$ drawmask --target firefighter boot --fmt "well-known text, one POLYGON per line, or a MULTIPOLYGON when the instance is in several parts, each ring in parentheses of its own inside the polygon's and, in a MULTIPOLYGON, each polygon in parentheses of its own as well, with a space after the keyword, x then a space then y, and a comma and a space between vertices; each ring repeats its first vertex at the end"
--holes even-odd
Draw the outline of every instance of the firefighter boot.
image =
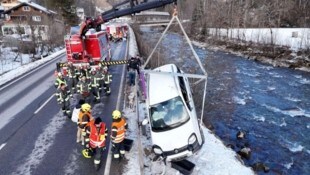
POLYGON ((94 161, 95 170, 98 171, 100 167, 100 158, 99 160, 95 158, 94 161))

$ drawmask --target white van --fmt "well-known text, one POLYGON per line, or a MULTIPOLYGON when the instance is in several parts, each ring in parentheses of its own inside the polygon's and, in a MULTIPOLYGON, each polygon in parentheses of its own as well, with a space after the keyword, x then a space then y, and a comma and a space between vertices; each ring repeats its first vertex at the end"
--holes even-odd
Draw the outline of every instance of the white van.
POLYGON ((149 122, 154 153, 163 157, 168 161, 172 161, 181 160, 191 155, 200 149, 204 142, 204 139, 198 121, 189 83, 187 78, 180 76, 175 76, 172 74, 159 74, 155 72, 160 72, 183 73, 175 64, 168 64, 154 69, 155 73, 149 73, 147 78, 148 86, 147 94, 148 120, 143 122, 144 124, 149 122))

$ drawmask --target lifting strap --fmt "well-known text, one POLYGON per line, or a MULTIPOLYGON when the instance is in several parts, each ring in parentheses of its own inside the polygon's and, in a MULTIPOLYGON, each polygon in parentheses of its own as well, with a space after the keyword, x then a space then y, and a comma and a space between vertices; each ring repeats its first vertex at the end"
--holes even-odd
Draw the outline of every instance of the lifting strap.
MULTIPOLYGON (((175 76, 184 76, 192 78, 199 78, 201 79, 196 82, 193 84, 197 84, 204 80, 205 80, 203 97, 202 101, 202 105, 200 121, 200 125, 203 125, 203 120, 205 101, 206 95, 207 81, 207 77, 208 75, 199 58, 199 57, 194 49, 190 40, 184 29, 182 24, 179 19, 177 15, 177 11, 175 7, 173 14, 173 16, 166 28, 162 34, 160 38, 156 44, 150 55, 149 55, 142 68, 145 72, 153 72, 151 71, 144 70, 144 69, 150 60, 153 55, 155 51, 166 34, 172 23, 176 20, 180 27, 182 32, 184 35, 186 40, 189 45, 192 52, 195 58, 198 63, 200 68, 203 73, 203 75, 187 74, 181 75, 175 74, 175 76)), ((165 72, 160 72, 163 73, 165 72)))

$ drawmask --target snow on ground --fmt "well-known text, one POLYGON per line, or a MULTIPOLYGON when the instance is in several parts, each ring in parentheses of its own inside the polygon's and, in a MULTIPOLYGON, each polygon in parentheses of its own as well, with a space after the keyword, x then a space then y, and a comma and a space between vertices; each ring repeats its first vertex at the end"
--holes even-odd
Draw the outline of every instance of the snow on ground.
POLYGON ((56 135, 60 130, 66 122, 66 118, 62 116, 61 112, 58 113, 58 114, 54 116, 46 126, 42 133, 40 134, 35 142, 35 144, 34 148, 31 153, 32 154, 29 154, 25 162, 21 162, 23 163, 17 167, 16 172, 12 173, 15 174, 28 175, 32 174, 32 168, 38 166, 36 165, 40 164, 45 155, 48 151, 50 146, 52 146, 54 142, 56 135))
POLYGON ((209 29, 210 33, 214 35, 224 36, 229 38, 240 39, 246 41, 251 41, 257 43, 270 44, 272 40, 274 44, 283 46, 287 46, 291 48, 293 50, 305 49, 310 47, 310 29, 308 28, 249 28, 245 29, 241 28, 237 29, 218 29, 213 28, 209 29))
POLYGON ((1 48, 1 52, 0 67, 0 75, 11 70, 21 66, 22 65, 27 64, 31 62, 31 59, 28 54, 20 54, 20 55, 12 51, 12 49, 16 49, 18 48, 13 48, 7 47, 5 48, 1 48), (15 62, 14 60, 15 58, 15 62))
MULTIPOLYGON (((256 55, 252 57, 252 56, 248 51, 244 52, 239 50, 240 51, 235 51, 232 49, 227 49, 224 45, 220 46, 216 46, 207 44, 203 42, 196 41, 192 41, 192 44, 200 48, 214 51, 218 51, 218 50, 231 53, 235 55, 251 59, 257 60, 263 63, 269 64, 275 67, 288 67, 292 66, 296 68, 293 69, 310 72, 310 67, 306 65, 309 60, 309 56, 305 54, 299 55, 296 53, 301 50, 305 50, 310 48, 310 28, 277 28, 247 29, 217 29, 211 28, 213 29, 209 29, 211 34, 229 38, 230 39, 240 39, 240 40, 262 44, 271 44, 271 30, 272 32, 272 40, 275 45, 286 47, 292 52, 288 58, 284 54, 276 59, 270 58, 263 56, 256 55)), ((249 47, 248 50, 252 50, 249 47)))
MULTIPOLYGON (((20 65, 20 63, 19 62, 19 66, 13 68, 13 70, 12 70, 1 75, 0 73, 0 86, 13 79, 17 77, 22 75, 30 70, 31 70, 39 66, 40 65, 45 63, 51 60, 59 55, 63 54, 66 51, 63 49, 53 53, 53 54, 42 59, 34 62, 32 62, 28 64, 20 65)), ((10 66, 9 63, 8 66, 10 66)))
MULTIPOLYGON (((123 110, 124 115, 127 119, 127 121, 129 128, 127 138, 134 140, 134 144, 131 151, 126 154, 126 156, 129 160, 127 165, 124 171, 123 171, 125 175, 138 174, 144 174, 148 175, 155 174, 161 174, 172 175, 179 174, 179 172, 173 168, 169 162, 165 165, 162 161, 157 161, 153 162, 152 160, 154 156, 151 152, 152 145, 151 144, 150 133, 147 133, 147 136, 142 136, 139 131, 138 120, 137 116, 140 116, 139 123, 143 119, 146 113, 146 107, 144 103, 140 103, 138 108, 139 114, 135 113, 135 108, 131 108, 127 107, 123 110), (142 165, 143 169, 140 169, 140 165, 142 165)), ((232 150, 224 145, 221 140, 214 135, 209 129, 203 127, 203 131, 205 139, 205 143, 202 147, 200 151, 187 159, 196 165, 193 171, 192 175, 218 175, 227 175, 225 174, 236 175, 245 174, 249 175, 254 173, 251 168, 247 167, 240 162, 237 158, 236 153, 232 150)), ((134 88, 132 88, 130 93, 134 93, 134 88)))
MULTIPOLYGON (((171 167, 169 161, 166 166, 162 161, 152 161, 155 155, 151 153, 152 142, 151 144, 150 133, 147 133, 147 136, 142 136, 139 125, 146 115, 146 108, 145 103, 139 103, 137 108, 129 105, 125 102, 123 113, 126 118, 129 127, 127 135, 127 138, 134 140, 133 146, 130 152, 127 153, 128 163, 123 171, 125 175, 138 174, 144 174, 148 175, 155 174, 161 174, 172 175, 179 174, 179 172, 171 167)), ((237 158, 237 154, 232 150, 226 147, 221 140, 214 135, 211 131, 204 127, 203 128, 205 139, 205 143, 199 151, 188 159, 196 165, 192 174, 207 175, 211 174, 215 175, 219 174, 223 175, 230 174, 230 175, 237 174, 235 175, 245 174, 249 175, 254 173, 251 168, 244 166, 237 158)), ((129 55, 136 55, 138 52, 135 39, 133 42, 134 35, 132 29, 129 27, 130 35, 129 55)), ((123 98, 127 101, 127 100, 134 97, 133 101, 138 99, 134 96, 136 89, 134 87, 129 88, 128 97, 123 98)))

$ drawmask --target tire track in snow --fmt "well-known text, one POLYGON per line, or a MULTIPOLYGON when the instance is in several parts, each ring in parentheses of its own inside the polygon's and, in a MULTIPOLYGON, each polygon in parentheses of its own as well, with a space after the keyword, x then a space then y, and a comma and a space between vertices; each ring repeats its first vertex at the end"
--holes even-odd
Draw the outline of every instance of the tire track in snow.
POLYGON ((12 174, 27 175, 31 175, 33 170, 40 164, 48 150, 53 145, 56 135, 63 126, 66 121, 66 117, 62 116, 61 112, 58 113, 58 114, 54 116, 46 126, 42 133, 40 134, 35 142, 35 145, 32 151, 28 156, 23 164, 18 166, 17 170, 12 174))

